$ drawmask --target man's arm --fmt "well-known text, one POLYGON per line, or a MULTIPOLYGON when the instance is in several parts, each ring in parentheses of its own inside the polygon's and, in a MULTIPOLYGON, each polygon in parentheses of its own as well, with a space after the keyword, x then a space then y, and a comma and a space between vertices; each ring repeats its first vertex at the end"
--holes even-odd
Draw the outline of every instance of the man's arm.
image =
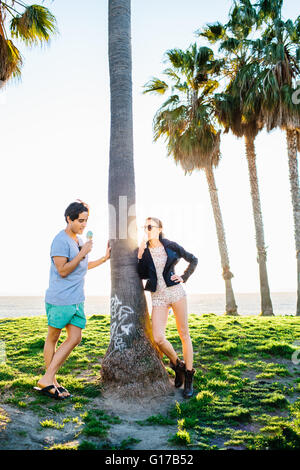
POLYGON ((78 255, 68 262, 68 258, 60 256, 53 256, 53 260, 57 270, 60 276, 64 278, 68 276, 78 265, 83 258, 83 257, 80 252, 78 255))
POLYGON ((88 269, 91 269, 96 267, 102 264, 107 261, 110 257, 111 248, 108 241, 107 245, 106 252, 105 256, 104 256, 97 260, 89 262, 88 265, 88 269))
POLYGON ((104 256, 97 260, 88 262, 88 270, 96 267, 102 264, 107 261, 108 257, 104 256))
POLYGON ((55 264, 57 270, 60 276, 64 278, 68 276, 78 265, 85 256, 91 251, 92 247, 92 241, 87 241, 82 247, 80 251, 72 260, 68 262, 68 258, 63 256, 53 256, 53 260, 55 264))

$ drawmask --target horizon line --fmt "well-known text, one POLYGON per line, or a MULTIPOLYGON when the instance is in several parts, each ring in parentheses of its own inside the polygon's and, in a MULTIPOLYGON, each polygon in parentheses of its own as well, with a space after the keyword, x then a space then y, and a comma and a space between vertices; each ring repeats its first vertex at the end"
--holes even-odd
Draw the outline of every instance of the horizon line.
MULTIPOLYGON (((37 294, 0 294, 0 298, 3 297, 45 297, 45 295, 37 294)), ((191 292, 186 294, 188 295, 186 296, 193 295, 225 295, 225 292, 191 292)), ((85 298, 92 297, 110 297, 111 294, 86 294, 85 298)), ((296 290, 292 291, 284 290, 279 290, 277 291, 270 291, 271 295, 273 293, 278 293, 297 294, 296 290)), ((260 296, 260 291, 235 291, 235 294, 259 294, 260 296)))

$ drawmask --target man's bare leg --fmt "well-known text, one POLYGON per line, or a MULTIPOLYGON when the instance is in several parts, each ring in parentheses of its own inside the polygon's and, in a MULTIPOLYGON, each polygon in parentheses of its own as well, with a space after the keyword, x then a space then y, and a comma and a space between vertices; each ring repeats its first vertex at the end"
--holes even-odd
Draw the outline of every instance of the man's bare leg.
POLYGON ((53 345, 55 334, 53 334, 52 344, 49 338, 49 345, 47 345, 45 356, 46 356, 45 361, 51 360, 49 364, 43 377, 39 380, 38 385, 42 388, 55 383, 55 376, 57 372, 61 366, 65 361, 74 348, 80 343, 82 330, 78 327, 70 324, 66 325, 67 334, 67 338, 59 347, 53 355, 51 359, 51 351, 53 351, 53 345))
MULTIPOLYGON (((56 346, 61 333, 61 329, 55 328, 51 326, 48 326, 48 333, 45 344, 44 349, 44 356, 45 366, 46 370, 47 370, 52 360, 56 350, 56 346)), ((58 389, 60 386, 55 376, 54 379, 53 383, 58 389)), ((62 395, 66 397, 69 396, 68 392, 61 392, 62 395)))

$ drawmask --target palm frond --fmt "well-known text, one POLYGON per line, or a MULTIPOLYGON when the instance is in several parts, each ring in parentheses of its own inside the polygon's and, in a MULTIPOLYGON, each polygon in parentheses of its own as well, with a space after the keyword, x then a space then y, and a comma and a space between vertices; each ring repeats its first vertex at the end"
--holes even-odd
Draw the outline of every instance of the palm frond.
POLYGON ((0 80, 4 83, 12 77, 18 79, 21 75, 21 69, 23 61, 19 50, 15 47, 11 40, 6 39, 0 34, 0 80))
MULTIPOLYGON (((294 23, 296 32, 297 34, 297 38, 299 38, 300 36, 300 14, 296 19, 294 23)), ((297 42, 298 44, 298 41, 297 42)))
POLYGON ((163 71, 163 74, 168 76, 170 79, 175 81, 180 82, 181 78, 179 74, 173 68, 169 67, 163 71))
POLYGON ((174 94, 174 95, 169 96, 167 100, 162 104, 158 111, 158 112, 162 112, 163 110, 167 110, 171 111, 176 108, 179 106, 177 105, 182 105, 182 103, 178 95, 174 94))
POLYGON ((13 18, 10 23, 11 34, 12 36, 25 42, 28 46, 45 43, 50 41, 50 38, 58 32, 54 15, 46 8, 40 5, 33 5, 26 7, 23 15, 18 15, 13 18))
POLYGON ((287 33, 290 40, 294 42, 298 42, 299 41, 299 37, 297 33, 297 31, 296 24, 291 20, 289 19, 285 22, 284 27, 284 28, 287 33))
POLYGON ((202 93, 203 97, 208 95, 212 95, 219 86, 219 82, 216 80, 207 80, 207 81, 202 91, 202 93))
POLYGON ((258 13, 257 13, 259 18, 262 23, 262 21, 266 21, 269 19, 273 20, 277 18, 278 18, 282 8, 283 0, 257 0, 258 13))
POLYGON ((204 46, 200 47, 194 51, 194 58, 196 66, 200 69, 204 67, 206 70, 208 64, 213 60, 214 55, 212 49, 211 49, 207 47, 204 46))
POLYGON ((167 91, 168 87, 168 84, 165 82, 159 79, 160 78, 153 77, 151 80, 144 85, 144 89, 143 94, 150 93, 154 93, 163 94, 167 91))
POLYGON ((196 33, 199 36, 206 38, 211 44, 215 44, 218 41, 223 39, 226 35, 226 30, 224 26, 219 22, 217 22, 212 24, 208 24, 201 30, 197 30, 196 33))
POLYGON ((180 105, 167 110, 163 107, 160 108, 155 115, 153 121, 154 141, 158 140, 159 137, 164 136, 165 138, 169 138, 176 133, 180 134, 185 131, 187 119, 187 110, 184 105, 180 105))
POLYGON ((227 28, 232 32, 235 37, 239 39, 243 39, 247 37, 250 33, 252 29, 257 23, 257 15, 256 10, 249 0, 240 0, 234 2, 230 14, 230 18, 227 24, 227 28))
POLYGON ((168 141, 168 155, 172 155, 176 163, 181 165, 181 166, 186 173, 190 173, 196 170, 200 170, 206 167, 216 167, 220 160, 220 131, 216 131, 213 126, 201 126, 198 128, 189 127, 183 134, 175 136, 168 141), (201 146, 198 145, 201 140, 201 146))
POLYGON ((166 58, 165 60, 169 61, 175 69, 182 70, 185 68, 186 60, 186 55, 184 51, 180 49, 173 49, 167 50, 165 54, 166 58))
POLYGON ((243 129, 241 124, 242 116, 239 99, 229 94, 224 93, 214 94, 215 113, 219 123, 224 127, 224 132, 228 133, 230 129, 237 137, 243 137, 243 129))
POLYGON ((242 44, 240 40, 234 37, 229 37, 229 38, 221 43, 219 50, 222 52, 231 54, 232 53, 237 53, 241 47, 242 44))

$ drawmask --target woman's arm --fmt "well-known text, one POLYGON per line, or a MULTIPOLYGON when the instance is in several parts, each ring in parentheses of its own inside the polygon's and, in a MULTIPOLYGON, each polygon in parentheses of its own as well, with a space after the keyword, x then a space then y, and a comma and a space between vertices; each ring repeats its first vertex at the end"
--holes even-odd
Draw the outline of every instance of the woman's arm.
POLYGON ((198 263, 198 258, 196 257, 192 254, 188 252, 181 246, 175 242, 173 242, 172 245, 177 253, 188 262, 189 262, 189 264, 182 275, 180 277, 182 278, 183 282, 186 282, 190 276, 194 271, 198 263))
POLYGON ((139 275, 141 279, 148 279, 149 276, 148 273, 147 265, 144 258, 144 254, 142 257, 143 258, 138 258, 138 262, 137 269, 139 275))
POLYGON ((148 272, 147 265, 145 261, 145 250, 147 246, 147 241, 145 235, 142 241, 138 250, 137 256, 138 260, 137 270, 140 278, 143 279, 148 279, 148 272))
POLYGON ((142 255, 140 250, 139 249, 138 255, 138 259, 137 270, 140 278, 143 279, 147 279, 149 278, 148 267, 145 255, 145 251, 142 251, 142 255))

